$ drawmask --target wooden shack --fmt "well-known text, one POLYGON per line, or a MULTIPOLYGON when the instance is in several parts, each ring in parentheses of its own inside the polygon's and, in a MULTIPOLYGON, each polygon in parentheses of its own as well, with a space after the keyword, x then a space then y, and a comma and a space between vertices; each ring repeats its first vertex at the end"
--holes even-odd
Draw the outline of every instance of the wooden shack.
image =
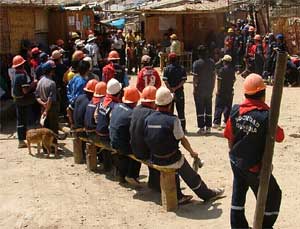
POLYGON ((65 42, 69 39, 72 32, 78 32, 81 36, 82 39, 86 39, 88 35, 88 30, 94 30, 94 15, 93 10, 84 5, 79 7, 67 7, 63 8, 53 9, 49 12, 49 43, 51 44, 55 42, 59 38, 63 39, 65 42))
POLYGON ((21 40, 28 40, 39 43, 43 45, 48 45, 47 34, 48 36, 48 6, 45 6, 33 4, 0 4, 0 54, 15 54, 19 52, 21 47, 21 40))
POLYGON ((291 55, 296 55, 294 54, 300 55, 300 5, 296 6, 287 8, 282 7, 273 9, 271 16, 271 18, 272 30, 274 34, 282 33, 285 37, 286 42, 288 47, 288 49, 291 55))
POLYGON ((180 41, 183 41, 185 50, 191 50, 207 40, 210 36, 219 34, 224 29, 225 19, 225 13, 227 10, 227 5, 223 2, 212 3, 198 4, 186 4, 174 7, 161 9, 145 9, 143 13, 145 14, 145 37, 147 41, 159 42, 163 39, 163 34, 172 31, 177 34, 180 41))

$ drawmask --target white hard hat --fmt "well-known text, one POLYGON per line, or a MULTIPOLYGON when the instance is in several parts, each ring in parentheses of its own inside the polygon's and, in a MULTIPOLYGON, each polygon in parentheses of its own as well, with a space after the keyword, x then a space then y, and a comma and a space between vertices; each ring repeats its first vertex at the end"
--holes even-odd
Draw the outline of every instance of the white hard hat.
POLYGON ((152 58, 148 55, 143 55, 141 59, 141 62, 144 63, 150 63, 151 59, 152 58))
POLYGON ((107 94, 114 95, 120 92, 122 88, 122 84, 117 80, 113 78, 109 80, 107 84, 107 94))
POLYGON ((230 62, 232 61, 232 57, 231 56, 226 54, 226 56, 225 54, 223 58, 222 59, 223 61, 230 62))
POLYGON ((160 106, 164 106, 170 104, 173 100, 174 96, 173 95, 169 89, 165 87, 161 87, 157 90, 156 95, 156 99, 155 101, 156 105, 160 106))
POLYGON ((92 70, 93 65, 92 60, 92 58, 88 56, 87 56, 83 58, 83 61, 89 62, 90 66, 90 70, 92 70))

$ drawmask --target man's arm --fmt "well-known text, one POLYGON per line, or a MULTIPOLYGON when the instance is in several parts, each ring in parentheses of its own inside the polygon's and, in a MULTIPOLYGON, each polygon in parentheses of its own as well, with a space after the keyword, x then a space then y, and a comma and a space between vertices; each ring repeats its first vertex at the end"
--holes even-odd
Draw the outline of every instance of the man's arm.
POLYGON ((195 152, 192 148, 187 138, 185 137, 187 136, 183 136, 181 140, 181 144, 190 154, 193 158, 197 158, 198 157, 198 153, 195 152))

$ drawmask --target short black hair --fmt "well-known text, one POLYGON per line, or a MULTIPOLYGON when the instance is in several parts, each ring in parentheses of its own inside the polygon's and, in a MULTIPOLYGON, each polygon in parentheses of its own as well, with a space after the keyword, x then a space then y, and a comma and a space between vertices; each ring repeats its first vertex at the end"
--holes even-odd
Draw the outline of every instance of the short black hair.
POLYGON ((264 90, 266 89, 262 90, 252 95, 245 94, 245 97, 249 99, 253 99, 258 100, 262 98, 266 95, 266 90, 264 90))
POLYGON ((84 75, 89 71, 90 67, 90 63, 87 61, 81 60, 78 65, 78 71, 80 75, 84 75))

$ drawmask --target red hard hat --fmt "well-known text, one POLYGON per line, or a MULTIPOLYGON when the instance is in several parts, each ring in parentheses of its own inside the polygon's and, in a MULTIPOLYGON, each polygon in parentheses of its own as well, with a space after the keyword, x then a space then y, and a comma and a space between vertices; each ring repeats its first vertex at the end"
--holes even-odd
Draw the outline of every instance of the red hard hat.
POLYGON ((153 86, 148 86, 144 88, 141 95, 141 102, 155 102, 156 92, 157 91, 155 87, 153 86))
POLYGON ((174 59, 178 57, 177 56, 176 53, 172 52, 168 55, 169 60, 170 59, 174 59))
POLYGON ((260 91, 264 90, 266 87, 262 78, 260 75, 254 73, 250 73, 246 78, 243 84, 244 89, 244 93, 248 95, 252 95, 255 94, 260 91))
POLYGON ((36 47, 32 49, 31 52, 33 54, 37 54, 41 53, 41 52, 38 47, 36 47))
POLYGON ((95 91, 96 84, 99 82, 95 79, 90 79, 92 80, 89 80, 85 86, 84 91, 90 92, 92 93, 96 92, 95 91))
POLYGON ((261 40, 261 38, 262 40, 261 35, 257 34, 254 36, 254 40, 261 40))
POLYGON ((102 97, 106 95, 107 86, 105 82, 101 81, 102 82, 98 82, 95 87, 94 97, 102 97))
POLYGON ((116 51, 111 51, 108 56, 108 60, 119 60, 120 58, 119 53, 116 51))
POLYGON ((74 61, 78 61, 82 60, 85 56, 85 55, 82 51, 78 50, 74 52, 72 56, 72 60, 74 61))
POLYGON ((140 98, 140 94, 137 88, 135 87, 129 86, 124 89, 124 94, 122 99, 123 103, 136 103, 138 102, 140 98))
POLYGON ((13 62, 12 60, 13 64, 12 67, 15 68, 16 68, 24 64, 26 61, 21 55, 17 55, 13 58, 13 62))

